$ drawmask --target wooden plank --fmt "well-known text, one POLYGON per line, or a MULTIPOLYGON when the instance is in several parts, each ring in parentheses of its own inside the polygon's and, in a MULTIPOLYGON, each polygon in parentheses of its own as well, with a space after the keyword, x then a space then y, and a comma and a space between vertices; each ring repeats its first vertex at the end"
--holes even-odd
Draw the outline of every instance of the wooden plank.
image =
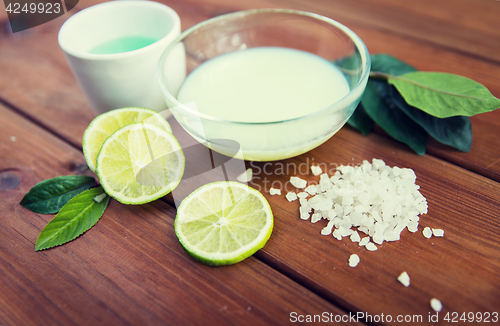
POLYGON ((34 252, 34 244, 39 233, 52 216, 32 213, 19 205, 21 198, 36 183, 50 177, 74 173, 70 167, 85 163, 82 153, 18 115, 0 105, 3 126, 0 130, 0 185, 2 220, 0 228, 0 325, 119 325, 202 324, 206 325, 233 324, 282 324, 290 320, 290 313, 306 314, 343 313, 337 308, 253 257, 233 266, 213 268, 197 263, 186 254, 179 244, 173 229, 175 210, 161 201, 141 206, 128 206, 112 201, 101 220, 89 231, 71 243, 41 252, 34 252))

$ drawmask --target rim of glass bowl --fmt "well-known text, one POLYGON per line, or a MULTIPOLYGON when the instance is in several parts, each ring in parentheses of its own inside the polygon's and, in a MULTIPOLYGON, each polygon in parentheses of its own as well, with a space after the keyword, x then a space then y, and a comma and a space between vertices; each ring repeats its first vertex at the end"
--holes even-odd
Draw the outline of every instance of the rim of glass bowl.
POLYGON ((174 103, 176 108, 180 108, 184 112, 207 120, 225 123, 247 125, 260 125, 282 123, 298 120, 318 115, 332 108, 332 106, 340 106, 347 102, 352 102, 357 95, 359 90, 369 77, 371 66, 370 56, 367 48, 363 41, 350 29, 344 25, 330 18, 317 14, 305 11, 285 9, 255 9, 251 10, 247 10, 226 14, 209 19, 199 23, 193 26, 182 33, 166 48, 160 59, 158 66, 158 75, 161 91, 174 103), (349 93, 340 100, 322 109, 312 113, 291 119, 277 121, 261 122, 245 122, 222 119, 193 110, 183 103, 179 102, 170 92, 163 83, 164 71, 163 66, 167 55, 173 47, 195 31, 207 25, 230 18, 240 17, 261 13, 271 13, 292 14, 302 16, 307 16, 327 23, 341 30, 353 41, 361 56, 363 73, 358 83, 349 92, 349 93))

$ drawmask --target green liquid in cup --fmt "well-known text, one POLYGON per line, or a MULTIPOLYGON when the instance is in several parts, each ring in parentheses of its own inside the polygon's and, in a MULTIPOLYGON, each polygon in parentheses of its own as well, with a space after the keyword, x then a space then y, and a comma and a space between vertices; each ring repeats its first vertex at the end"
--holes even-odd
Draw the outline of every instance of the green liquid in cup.
POLYGON ((113 54, 127 52, 137 50, 144 47, 149 45, 157 41, 158 39, 148 37, 138 36, 129 36, 106 42, 99 45, 90 50, 89 53, 94 54, 113 54))

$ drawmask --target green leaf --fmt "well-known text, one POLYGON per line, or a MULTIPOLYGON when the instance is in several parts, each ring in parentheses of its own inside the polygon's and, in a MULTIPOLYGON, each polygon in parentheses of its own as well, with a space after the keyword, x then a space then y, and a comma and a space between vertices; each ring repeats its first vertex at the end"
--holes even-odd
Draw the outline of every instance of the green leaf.
POLYGON ((391 75, 396 76, 408 73, 418 71, 414 67, 394 57, 387 54, 376 54, 371 56, 371 72, 382 72, 391 75))
POLYGON ((359 131, 364 135, 368 135, 371 131, 373 128, 374 122, 366 112, 361 103, 360 103, 351 116, 347 122, 348 124, 359 131))
POLYGON ((472 133, 471 124, 469 118, 464 116, 459 116, 440 119, 430 115, 419 109, 408 105, 403 98, 394 87, 390 87, 392 97, 397 106, 411 118, 426 130, 433 138, 442 143, 453 147, 465 152, 470 151, 472 140, 472 133))
POLYGON ((74 239, 88 230, 98 221, 104 212, 109 202, 110 198, 107 194, 102 198, 104 191, 102 187, 97 187, 85 191, 70 200, 67 204, 63 206, 59 213, 47 224, 40 234, 36 242, 35 251, 51 248, 68 242, 74 239))
POLYGON ((369 80, 365 91, 361 100, 362 104, 365 109, 367 114, 382 128, 392 137, 410 146, 417 154, 422 155, 425 153, 427 137, 427 132, 419 125, 407 116, 404 112, 399 109, 392 99, 390 92, 390 86, 385 81, 375 80, 369 80))
POLYGON ((43 181, 34 186, 23 198, 19 204, 36 213, 49 214, 57 213, 70 199, 96 184, 95 179, 90 176, 79 175, 79 176, 71 175, 73 176, 62 176, 49 179, 43 181))
POLYGON ((469 116, 494 110, 500 107, 500 99, 493 96, 487 88, 473 80, 465 77, 451 74, 435 72, 412 72, 397 76, 390 76, 388 83, 394 85, 409 105, 416 107, 431 115, 441 118, 445 118, 455 116, 469 116))

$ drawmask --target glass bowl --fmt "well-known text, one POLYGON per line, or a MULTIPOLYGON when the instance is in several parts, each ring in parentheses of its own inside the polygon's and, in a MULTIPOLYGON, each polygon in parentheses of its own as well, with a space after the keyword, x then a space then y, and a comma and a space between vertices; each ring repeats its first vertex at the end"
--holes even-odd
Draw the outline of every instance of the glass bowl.
MULTIPOLYGON (((166 49, 159 62, 158 73, 160 84, 166 103, 174 117, 187 132, 200 142, 220 153, 241 159, 259 161, 271 161, 285 159, 302 154, 322 144, 336 133, 346 122, 354 111, 360 100, 367 83, 370 69, 370 58, 367 48, 359 37, 347 27, 329 18, 317 14, 301 11, 281 9, 258 9, 232 13, 216 17, 198 24, 185 31, 166 49), (235 51, 242 51, 259 47, 275 47, 296 49, 314 54, 326 60, 339 69, 345 77, 349 86, 349 92, 339 100, 317 111, 310 113, 305 110, 302 116, 276 121, 243 122, 227 120, 198 111, 197 102, 181 103, 178 99, 179 90, 185 79, 199 66, 208 60, 235 51)), ((332 84, 331 92, 337 91, 332 84)))

